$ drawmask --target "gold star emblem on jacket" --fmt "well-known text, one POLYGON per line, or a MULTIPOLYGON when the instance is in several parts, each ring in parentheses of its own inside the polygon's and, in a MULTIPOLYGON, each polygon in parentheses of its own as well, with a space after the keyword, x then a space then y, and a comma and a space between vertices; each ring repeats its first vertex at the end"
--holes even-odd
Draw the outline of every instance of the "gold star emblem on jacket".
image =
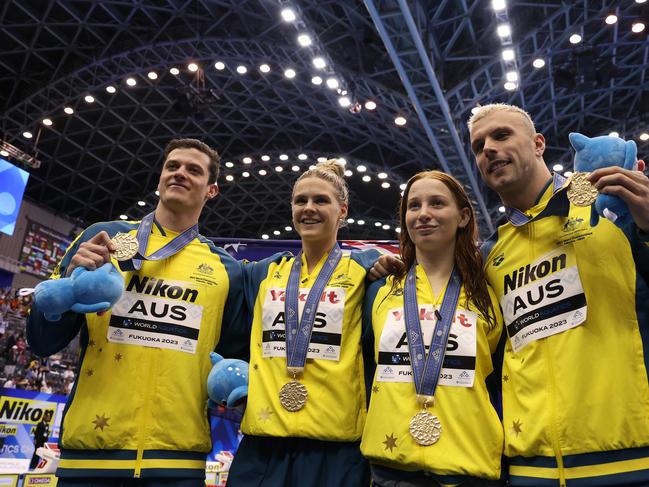
POLYGON ((105 414, 100 415, 102 416, 96 415, 96 419, 91 423, 95 424, 95 429, 100 429, 103 431, 104 428, 109 426, 108 422, 110 418, 106 417, 105 418, 105 414))
POLYGON ((386 439, 383 443, 385 446, 384 450, 390 450, 391 453, 394 448, 396 448, 396 439, 393 435, 393 433, 392 432, 389 436, 385 435, 386 439))

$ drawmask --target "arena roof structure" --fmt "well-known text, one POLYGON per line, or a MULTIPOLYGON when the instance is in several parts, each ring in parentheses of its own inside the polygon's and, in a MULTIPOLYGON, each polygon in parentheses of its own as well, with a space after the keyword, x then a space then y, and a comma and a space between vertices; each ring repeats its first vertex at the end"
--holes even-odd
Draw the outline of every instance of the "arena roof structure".
POLYGON ((648 4, 643 1, 485 0, 295 0, 47 0, 5 0, 0 7, 0 88, 1 138, 41 162, 32 168, 27 198, 82 225, 106 219, 139 218, 156 206, 155 192, 165 144, 173 137, 199 137, 222 154, 221 195, 203 212, 202 233, 208 236, 297 238, 290 228, 290 194, 296 176, 320 158, 345 158, 350 190, 350 221, 341 238, 395 238, 400 187, 416 171, 437 167, 458 177, 470 193, 479 214, 482 236, 490 234, 500 217, 498 198, 482 184, 469 148, 466 121, 475 107, 497 101, 514 103, 529 111, 549 143, 545 161, 562 172, 572 168, 567 134, 575 130, 591 136, 615 132, 638 143, 641 157, 649 148, 649 45, 647 38, 648 4))

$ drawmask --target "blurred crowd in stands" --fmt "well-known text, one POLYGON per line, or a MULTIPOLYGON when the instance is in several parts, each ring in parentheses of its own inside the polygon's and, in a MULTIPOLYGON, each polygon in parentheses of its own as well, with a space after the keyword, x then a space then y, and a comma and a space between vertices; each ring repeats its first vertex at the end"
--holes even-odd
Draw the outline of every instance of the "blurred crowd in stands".
POLYGON ((26 319, 32 300, 31 294, 23 296, 15 288, 0 288, 0 386, 8 388, 16 388, 64 395, 69 394, 74 383, 78 352, 78 341, 73 341, 65 350, 46 358, 39 358, 31 352, 26 340, 26 319))

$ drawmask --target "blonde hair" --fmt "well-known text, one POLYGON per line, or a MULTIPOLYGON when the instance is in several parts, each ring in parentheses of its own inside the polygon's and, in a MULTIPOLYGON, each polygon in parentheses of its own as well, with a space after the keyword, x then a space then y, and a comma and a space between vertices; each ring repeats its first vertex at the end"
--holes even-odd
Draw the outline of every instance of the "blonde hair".
POLYGON ((339 204, 344 204, 348 205, 349 199, 349 193, 347 184, 344 179, 344 166, 339 163, 337 159, 330 159, 326 161, 318 163, 315 167, 304 172, 296 181, 293 190, 299 181, 308 178, 318 178, 328 182, 334 187, 336 196, 338 200, 339 204))
POLYGON ((493 113, 498 112, 507 112, 520 114, 526 121, 531 129, 533 134, 537 133, 534 123, 529 113, 517 106, 503 103, 494 103, 479 107, 479 110, 474 114, 472 114, 467 123, 469 131, 470 133, 474 124, 480 120, 493 113))

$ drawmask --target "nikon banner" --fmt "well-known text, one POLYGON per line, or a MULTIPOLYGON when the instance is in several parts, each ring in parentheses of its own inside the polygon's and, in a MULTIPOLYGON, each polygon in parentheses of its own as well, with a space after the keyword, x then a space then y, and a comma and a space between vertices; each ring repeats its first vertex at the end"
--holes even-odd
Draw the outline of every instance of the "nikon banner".
POLYGON ((45 416, 46 411, 52 411, 50 426, 50 436, 47 441, 57 442, 62 414, 66 399, 65 396, 18 389, 10 389, 0 388, 0 473, 24 473, 28 471, 29 464, 34 452, 34 430, 36 426, 45 416))

